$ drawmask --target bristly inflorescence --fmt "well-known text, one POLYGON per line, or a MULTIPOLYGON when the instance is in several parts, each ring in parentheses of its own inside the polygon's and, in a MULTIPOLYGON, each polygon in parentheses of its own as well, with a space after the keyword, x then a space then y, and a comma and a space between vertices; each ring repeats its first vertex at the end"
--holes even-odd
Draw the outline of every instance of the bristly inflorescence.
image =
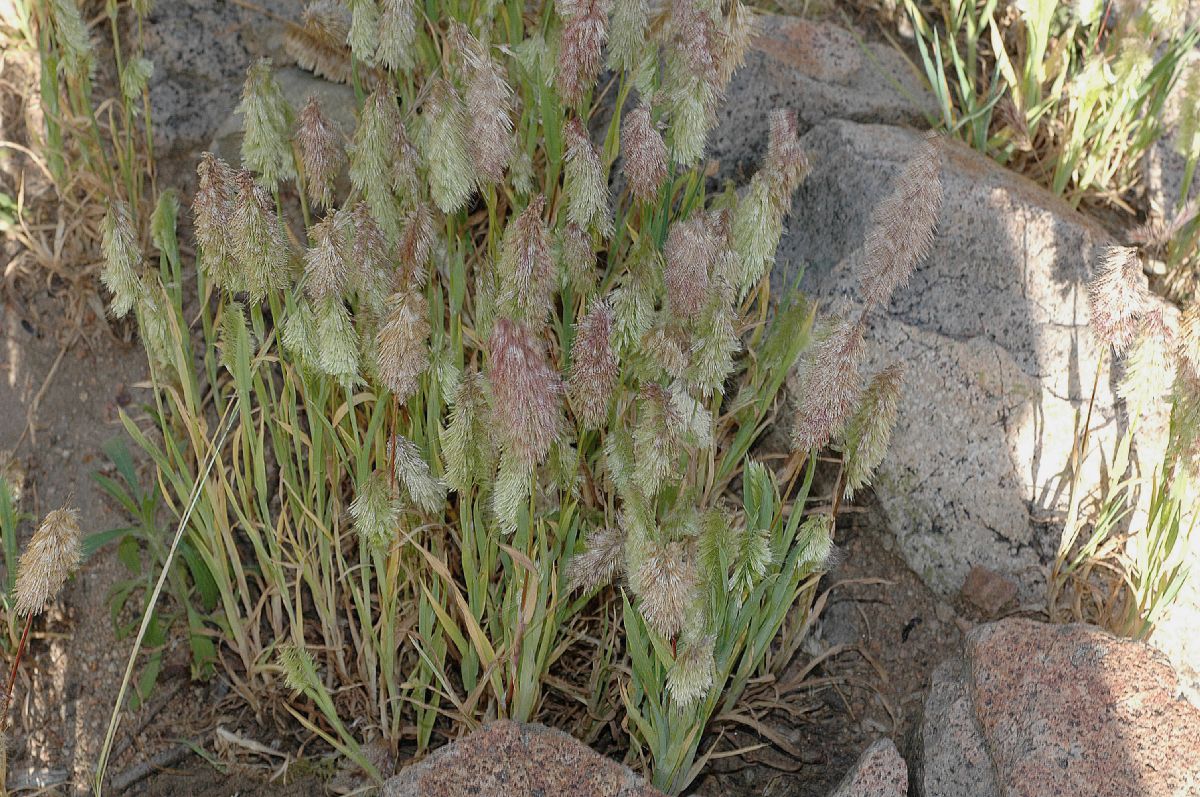
POLYGON ((468 142, 479 185, 486 186, 500 182, 515 150, 515 141, 513 135, 513 119, 515 112, 515 98, 504 68, 489 54, 487 46, 469 32, 464 24, 452 23, 451 38, 460 54, 466 74, 465 100, 469 123, 468 142))
POLYGON ((936 133, 928 133, 918 149, 917 154, 908 161, 888 196, 875 207, 859 266, 859 277, 864 298, 869 307, 887 307, 896 289, 907 283, 917 265, 929 252, 942 204, 942 189, 938 174, 942 163, 936 133))
POLYGON ((643 202, 654 201, 667 176, 667 150, 662 135, 654 123, 649 105, 645 103, 627 114, 622 129, 622 153, 624 160, 624 172, 632 195, 643 202))
POLYGON ((323 114, 318 99, 314 96, 308 99, 298 118, 296 129, 296 137, 301 156, 307 195, 314 206, 327 208, 331 206, 338 176, 347 162, 341 134, 336 125, 323 114))
POLYGON ((499 305, 514 318, 526 319, 536 324, 541 323, 550 311, 557 282, 557 273, 551 249, 550 235, 543 217, 546 206, 544 195, 538 194, 532 198, 524 210, 510 221, 503 237, 498 267, 499 287, 499 305))
POLYGON ((488 345, 489 358, 487 376, 491 389, 496 422, 494 431, 500 440, 504 450, 526 466, 532 466, 542 462, 563 430, 562 402, 564 390, 561 378, 546 357, 544 345, 526 325, 506 318, 496 320, 488 345))
MULTIPOLYGON (((834 324, 806 355, 801 397, 796 415, 792 441, 798 450, 820 449, 834 439, 844 442, 850 476, 845 489, 848 495, 866 482, 882 457, 894 420, 895 391, 899 386, 899 372, 886 371, 876 379, 861 408, 864 396, 860 368, 864 358, 867 321, 871 312, 887 308, 896 290, 908 281, 917 265, 929 252, 943 200, 940 179, 941 152, 937 136, 931 132, 924 137, 896 179, 889 194, 877 205, 856 266, 864 305, 860 311, 834 324), (857 407, 861 412, 874 411, 877 415, 869 424, 853 426, 843 440, 857 407)), ((781 142, 794 140, 794 132, 783 133, 792 123, 781 116, 772 120, 781 133, 774 158, 779 162, 802 157, 790 142, 785 150, 781 142)), ((799 180, 804 168, 798 166, 793 180, 799 180)))
POLYGON ((808 450, 823 447, 835 436, 840 434, 859 403, 862 392, 860 369, 865 350, 864 339, 866 325, 863 319, 853 318, 840 321, 815 345, 806 360, 803 381, 803 393, 800 399, 792 441, 797 450, 808 450))
POLYGON ((605 238, 611 235, 613 226, 608 185, 600 154, 592 143, 587 131, 578 118, 573 118, 564 126, 564 136, 566 143, 566 163, 564 177, 564 189, 567 201, 567 218, 582 229, 592 229, 605 238))
POLYGON ((850 423, 845 436, 846 462, 844 497, 850 500, 857 491, 870 484, 873 473, 882 461, 888 448, 897 417, 900 394, 904 375, 904 364, 896 363, 881 371, 873 377, 866 390, 860 407, 850 423))
POLYGON ((291 111, 274 76, 270 59, 260 59, 249 68, 238 112, 244 117, 245 132, 242 144, 242 159, 245 166, 258 174, 262 185, 269 190, 275 190, 281 181, 294 179, 296 175, 291 148, 291 111))
POLYGON ((102 248, 106 264, 101 274, 102 283, 113 295, 111 309, 114 316, 118 318, 126 316, 135 305, 142 291, 140 274, 142 263, 142 257, 131 222, 129 208, 125 202, 118 200, 112 203, 105 218, 102 230, 102 248))
POLYGON ((13 612, 19 616, 41 614, 49 600, 59 593, 68 578, 79 566, 82 560, 81 534, 77 510, 63 508, 50 512, 38 527, 20 559, 14 590, 13 612))
POLYGON ((398 401, 405 402, 420 388, 420 380, 430 363, 428 338, 430 333, 428 304, 423 294, 416 291, 407 290, 395 293, 388 300, 389 309, 376 338, 378 376, 380 380, 395 396, 398 401))
POLYGON ((1150 295, 1137 251, 1129 247, 1112 246, 1107 249, 1098 272, 1088 286, 1088 293, 1092 331, 1103 344, 1110 345, 1120 354, 1134 341, 1141 320, 1151 307, 1150 295))
POLYGON ((473 192, 476 182, 475 170, 468 151, 467 134, 467 116, 461 97, 450 82, 439 78, 434 80, 428 97, 425 102, 424 115, 427 125, 422 138, 424 160, 427 164, 432 198, 442 213, 452 213, 463 207, 473 192))
POLYGON ((594 429, 602 426, 608 415, 611 398, 619 376, 619 364, 611 342, 614 316, 607 302, 597 300, 578 324, 571 354, 572 363, 568 387, 573 410, 584 428, 594 429))
POLYGON ((556 76, 556 85, 564 101, 570 105, 578 105, 595 84, 602 64, 602 53, 608 33, 608 19, 611 2, 607 0, 558 0, 555 4, 556 11, 563 21, 556 76))

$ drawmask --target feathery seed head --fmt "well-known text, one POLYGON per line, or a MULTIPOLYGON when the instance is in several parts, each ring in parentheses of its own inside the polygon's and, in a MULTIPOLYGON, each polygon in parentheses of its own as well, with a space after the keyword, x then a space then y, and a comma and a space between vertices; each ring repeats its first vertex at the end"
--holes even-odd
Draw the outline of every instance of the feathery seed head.
POLYGON ((609 204, 609 191, 600 155, 591 141, 585 128, 578 118, 573 118, 564 126, 564 136, 566 143, 566 164, 564 170, 564 189, 567 201, 567 216, 569 221, 583 228, 594 228, 604 239, 612 235, 612 222, 609 204))
POLYGON ((121 74, 120 79, 122 94, 128 102, 134 103, 141 99, 153 74, 154 67, 152 62, 144 58, 134 58, 127 62, 121 74))
POLYGON ((466 140, 467 120, 462 101, 453 86, 443 78, 437 78, 424 105, 426 127, 422 141, 424 146, 423 157, 428 166, 431 193, 435 203, 443 213, 454 213, 465 205, 472 194, 476 179, 466 140))
POLYGON ((297 303, 296 310, 285 317, 281 337, 281 342, 286 350, 291 353, 301 366, 309 372, 317 369, 319 343, 315 339, 316 320, 314 311, 307 299, 301 298, 297 303))
POLYGON ((709 131, 715 122, 715 108, 718 98, 711 85, 692 75, 687 75, 666 83, 665 92, 670 127, 672 159, 678 165, 688 168, 697 163, 703 156, 709 131))
POLYGON ((400 286, 412 285, 423 288, 428 279, 428 268, 435 235, 433 214, 426 202, 419 202, 405 214, 400 238, 397 249, 397 257, 401 271, 400 286))
POLYGON ((781 207, 775 200, 772 188, 773 182, 766 172, 760 171, 752 180, 748 190, 738 201, 734 215, 732 227, 732 241, 736 259, 736 271, 727 276, 737 288, 739 299, 743 299, 749 292, 768 272, 774 262, 777 249, 783 230, 783 218, 786 206, 781 207))
POLYGON ((719 83, 723 90, 728 85, 734 72, 742 66, 756 27, 754 16, 747 6, 739 0, 733 0, 728 14, 725 18, 723 28, 715 38, 714 49, 717 65, 719 83))
POLYGON ((326 299, 320 304, 316 314, 316 330, 315 343, 317 347, 316 366, 325 374, 338 380, 347 390, 361 381, 359 374, 359 339, 347 309, 341 299, 332 297, 326 299))
POLYGON ((534 167, 530 154, 522 148, 517 148, 514 153, 509 165, 509 179, 515 193, 520 196, 527 196, 534 191, 533 178, 534 167))
POLYGON ((601 526, 591 530, 587 536, 584 550, 572 557, 569 563, 567 573, 568 589, 572 592, 579 590, 589 591, 610 583, 622 572, 624 563, 625 532, 618 526, 601 526))
POLYGON ((466 79, 466 108, 470 126, 468 140, 471 156, 481 186, 500 182, 514 152, 513 119, 515 112, 515 99, 504 68, 491 57, 487 47, 471 34, 465 25, 456 22, 451 25, 451 40, 465 63, 466 79))
POLYGON ((196 239, 200 249, 200 265, 210 279, 225 290, 231 290, 231 275, 233 252, 230 239, 230 229, 235 206, 236 187, 235 172, 227 163, 208 152, 204 152, 197 167, 198 185, 192 206, 196 239))
POLYGON ((350 66, 346 43, 349 33, 351 13, 339 0, 315 0, 306 5, 301 16, 301 25, 287 28, 284 41, 285 49, 301 68, 337 83, 348 83, 350 79, 350 66))
POLYGON ((350 46, 352 52, 356 58, 364 64, 371 65, 375 63, 377 51, 379 46, 380 14, 376 0, 348 0, 352 15, 346 43, 350 46))
POLYGON ((313 225, 309 232, 314 244, 305 250, 305 290, 312 301, 319 304, 327 298, 340 299, 349 285, 350 267, 343 256, 340 227, 345 227, 344 222, 340 224, 342 214, 331 214, 323 220, 313 225))
POLYGON ((671 0, 669 26, 670 46, 676 57, 680 58, 691 74, 706 83, 715 85, 718 81, 718 65, 714 47, 717 32, 714 17, 695 0, 671 0))
POLYGON ((428 338, 430 332, 427 301, 422 293, 415 291, 404 291, 392 295, 388 301, 390 309, 377 335, 376 341, 378 373, 382 382, 395 396, 398 402, 403 403, 419 389, 421 376, 427 369, 430 363, 428 338))
POLYGON ((674 383, 668 393, 672 410, 667 414, 668 421, 672 423, 672 431, 675 436, 700 449, 706 450, 712 447, 714 423, 712 414, 708 408, 689 393, 681 383, 674 383))
POLYGON ((493 516, 502 533, 507 535, 512 534, 517 530, 521 513, 525 508, 529 499, 532 485, 533 474, 530 466, 507 451, 501 457, 498 471, 494 479, 491 506, 493 516))
POLYGON ((1111 246, 1105 252, 1104 259, 1095 277, 1087 286, 1093 332, 1102 344, 1112 346, 1120 354, 1135 338, 1141 318, 1149 311, 1152 303, 1136 248, 1111 246))
POLYGON ((379 41, 376 56, 378 62, 392 71, 410 71, 415 65, 414 53, 417 32, 415 0, 380 0, 379 41))
POLYGON ((446 479, 450 486, 462 493, 491 476, 495 467, 495 455, 488 423, 486 384, 481 374, 473 372, 463 376, 452 399, 448 425, 442 430, 440 438, 446 465, 446 479))
POLYGON ((292 644, 286 644, 280 647, 278 657, 279 665, 283 672, 285 682, 289 688, 296 692, 303 692, 311 687, 311 680, 310 673, 315 671, 315 664, 310 653, 305 648, 292 644))
POLYGON ((768 115, 769 125, 768 150, 765 162, 765 175, 771 186, 772 199, 780 208, 780 212, 785 214, 790 208, 792 196, 808 173, 810 166, 808 158, 800 144, 798 123, 795 112, 789 109, 774 109, 768 115))
POLYGON ((269 291, 283 288, 288 283, 291 252, 282 229, 283 224, 264 188, 256 183, 249 172, 241 171, 235 178, 237 192, 234 210, 230 222, 230 235, 233 245, 233 252, 239 268, 231 277, 229 287, 247 292, 251 301, 255 303, 261 302, 269 291))
POLYGON ((689 353, 688 381, 706 397, 723 392, 725 382, 734 369, 734 356, 741 351, 741 342, 736 332, 731 290, 721 279, 713 282, 719 289, 712 292, 706 304, 700 313, 694 326, 694 335, 689 353))
POLYGON ((564 387, 560 378, 547 359, 544 348, 527 327, 507 318, 496 319, 488 344, 489 359, 487 374, 491 388, 495 419, 494 428, 506 451, 528 467, 541 462, 563 429, 562 402, 564 387))
POLYGON ((769 529, 745 528, 736 534, 734 541, 733 564, 732 572, 726 586, 730 593, 741 599, 748 595, 763 577, 772 561, 769 529))
POLYGON ((116 200, 110 206, 104 220, 102 232, 102 248, 106 264, 101 274, 101 281, 113 295, 111 309, 114 317, 123 318, 132 309, 141 292, 140 270, 142 263, 142 257, 130 219, 128 206, 122 200, 116 200))
POLYGON ((546 204, 544 196, 538 193, 520 214, 510 221, 503 237, 499 268, 501 294, 499 300, 504 311, 511 311, 514 317, 527 319, 535 323, 541 323, 552 306, 555 284, 556 270, 550 247, 549 233, 542 217, 546 204))
POLYGON ((702 699, 713 686, 715 671, 714 653, 715 635, 705 635, 685 643, 667 674, 666 688, 675 706, 680 709, 686 709, 702 699))
POLYGON ((1177 348, 1172 330, 1165 323, 1161 309, 1155 308, 1142 318, 1137 335, 1124 360, 1124 372, 1118 387, 1118 393, 1127 403, 1133 415, 1137 416, 1148 410, 1170 392, 1174 379, 1174 359, 1171 355, 1177 348))
POLYGON ((689 364, 690 336, 681 324, 662 313, 659 320, 643 336, 639 351, 634 356, 634 364, 638 369, 640 376, 653 381, 659 381, 664 375, 672 380, 684 378, 689 364))
POLYGON ((605 301, 597 301, 578 324, 571 352, 572 365, 568 384, 571 403, 577 417, 584 427, 590 429, 600 428, 607 417, 609 404, 619 375, 618 363, 611 345, 611 339, 614 319, 612 310, 605 301))
POLYGON ((41 613, 50 599, 59 593, 68 578, 79 566, 82 560, 81 534, 77 510, 63 508, 48 513, 20 557, 14 591, 13 613, 17 615, 35 615, 41 613))
POLYGON ((627 114, 622 131, 622 153, 624 160, 624 171, 632 196, 644 202, 654 202, 667 174, 667 150, 661 134, 654 124, 648 104, 644 103, 636 109, 627 114))
POLYGON ((391 95, 380 90, 365 99, 349 151, 349 174, 352 186, 363 194, 372 212, 392 241, 398 233, 399 214, 393 189, 396 163, 412 162, 410 158, 397 157, 397 151, 403 152, 407 145, 407 137, 395 102, 391 95))
POLYGON ((411 503, 416 507, 429 514, 438 514, 444 507, 448 486, 440 479, 433 476, 429 466, 414 442, 400 435, 394 435, 388 440, 387 449, 389 460, 393 462, 397 480, 404 489, 411 503))
POLYGON ((49 7, 51 20, 58 34, 56 40, 61 49, 63 65, 70 74, 78 76, 90 76, 94 64, 93 49, 88 30, 75 0, 52 0, 49 7))
POLYGON ((310 96, 299 116, 296 132, 306 184, 306 191, 314 206, 331 207, 337 178, 347 159, 341 140, 341 135, 335 124, 325 117, 316 96, 310 96))
POLYGON ((844 496, 847 500, 852 499, 856 491, 870 484, 873 474, 885 456, 896 420, 904 372, 904 365, 898 362, 881 371, 874 376, 864 394, 862 403, 847 429, 845 443, 846 474, 844 496))
POLYGON ((664 483, 676 481, 679 477, 677 467, 680 450, 678 437, 674 432, 679 422, 672 417, 674 410, 667 393, 661 386, 652 383, 641 386, 637 404, 638 412, 636 424, 633 431, 633 451, 634 455, 633 480, 647 497, 654 497, 664 483))
POLYGON ((557 250, 562 286, 571 288, 577 297, 589 297, 595 292, 597 283, 596 256, 589 234, 577 225, 569 223, 560 228, 556 237, 557 250))
POLYGON ((832 514, 820 513, 805 519, 798 530, 796 535, 802 548, 797 564, 804 572, 827 571, 836 565, 838 556, 833 544, 834 521, 832 514))
POLYGON ((631 73, 635 72, 647 49, 646 32, 648 26, 649 8, 647 0, 615 0, 610 21, 607 64, 611 71, 631 73))
POLYGON ((859 269, 859 277, 864 296, 870 306, 887 307, 895 291, 907 283, 917 265, 929 253, 943 200, 940 178, 941 154, 936 136, 932 133, 927 135, 894 183, 892 190, 873 210, 871 225, 866 237, 859 269))
POLYGON ((716 231, 706 213, 698 212, 683 221, 678 221, 672 225, 664 248, 665 263, 664 280, 669 307, 675 316, 684 321, 695 318, 710 297, 710 273, 715 260, 720 242, 716 231))
POLYGON ((281 181, 296 178, 291 146, 291 122, 292 112, 275 78, 270 58, 262 58, 249 67, 238 112, 243 116, 245 129, 241 151, 244 166, 259 174, 262 185, 269 190, 275 190, 281 181))
POLYGON ((643 241, 629 255, 629 270, 621 276, 621 283, 612 293, 610 303, 614 311, 615 330, 614 343, 619 357, 624 359, 638 347, 654 319, 656 296, 661 284, 661 253, 648 237, 643 237, 643 241))
POLYGON ((560 41, 556 80, 558 91, 568 105, 576 106, 595 85, 602 63, 602 51, 607 38, 608 16, 610 0, 581 0, 577 2, 558 4, 558 11, 564 20, 560 41))
POLYGON ((388 475, 383 471, 375 471, 360 487, 356 496, 349 509, 356 530, 362 540, 373 550, 385 550, 395 537, 399 523, 400 507, 392 492, 388 475))
POLYGON ((796 450, 821 449, 836 435, 840 433, 858 405, 862 391, 860 369, 864 353, 865 320, 855 320, 848 319, 839 323, 820 341, 814 345, 808 355, 803 380, 803 393, 799 401, 793 433, 793 445, 796 450))
POLYGON ((631 585, 639 600, 639 609, 648 626, 667 639, 674 639, 682 632, 693 604, 697 598, 697 575, 693 558, 688 546, 682 540, 663 544, 651 542, 646 556, 631 580, 631 585))

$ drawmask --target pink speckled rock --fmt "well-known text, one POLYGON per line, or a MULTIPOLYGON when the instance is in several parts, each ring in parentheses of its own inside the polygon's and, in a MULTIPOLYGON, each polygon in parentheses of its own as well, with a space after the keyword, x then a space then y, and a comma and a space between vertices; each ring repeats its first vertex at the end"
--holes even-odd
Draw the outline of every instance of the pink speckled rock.
POLYGON ((967 637, 965 665, 938 668, 917 740, 914 784, 920 797, 1164 797, 1200 797, 1200 710, 1181 697, 1177 675, 1160 653, 1141 643, 1121 639, 1088 625, 1049 625, 1023 619, 1009 619, 975 628, 967 637))
POLYGON ((661 793, 646 784, 628 768, 597 753, 565 733, 541 725, 504 721, 497 721, 436 751, 423 761, 406 769, 384 785, 383 797, 549 797, 554 794, 569 797, 662 797, 661 793))
POLYGON ((835 790, 831 793, 830 797, 906 797, 908 790, 908 770, 905 762, 890 739, 879 739, 866 749, 855 765, 835 790))
POLYGON ((1008 620, 975 629, 967 638, 971 698, 1005 797, 1180 797, 1200 794, 1200 711, 1179 696, 1176 675, 1164 658, 1146 645, 1116 638, 1087 625, 1052 626, 1027 620, 1008 620))

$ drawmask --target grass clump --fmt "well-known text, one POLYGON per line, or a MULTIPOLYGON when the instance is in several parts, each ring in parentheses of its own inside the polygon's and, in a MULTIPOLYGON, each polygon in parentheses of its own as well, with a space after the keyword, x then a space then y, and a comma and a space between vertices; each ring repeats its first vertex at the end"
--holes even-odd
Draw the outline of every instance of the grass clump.
POLYGON ((1120 5, 1102 0, 1067 3, 1054 0, 1008 3, 991 0, 949 0, 932 3, 904 0, 913 24, 922 67, 939 105, 941 126, 983 153, 1045 185, 1076 205, 1085 200, 1106 202, 1130 210, 1128 193, 1137 183, 1142 156, 1163 135, 1162 108, 1185 72, 1187 55, 1200 35, 1195 27, 1185 27, 1185 14, 1170 0, 1120 5))
MULTIPOLYGON (((287 38, 300 63, 354 86, 357 127, 340 131, 315 99, 291 108, 266 60, 250 67, 239 109, 246 123, 239 167, 205 153, 190 211, 197 249, 195 267, 182 256, 177 195, 165 191, 143 210, 144 182, 116 159, 102 239, 113 315, 134 315, 150 364, 155 399, 145 419, 122 416, 128 433, 155 464, 159 489, 149 501, 175 517, 176 537, 150 545, 164 569, 150 593, 134 652, 155 624, 154 602, 167 587, 185 607, 191 637, 221 642, 192 648, 217 657, 238 698, 257 714, 321 739, 368 779, 380 780, 405 756, 492 718, 547 719, 591 741, 603 736, 670 794, 686 789, 717 749, 705 730, 745 711, 751 681, 782 670, 800 645, 817 579, 830 562, 838 501, 868 483, 887 446, 901 375, 893 366, 863 385, 861 363, 868 313, 885 306, 926 252, 941 205, 938 144, 929 139, 878 211, 863 261, 861 307, 813 336, 814 311, 794 288, 772 302, 770 272, 792 196, 809 168, 790 113, 772 112, 766 160, 745 191, 711 190, 701 171, 705 141, 724 91, 746 48, 752 21, 742 4, 677 1, 657 11, 638 1, 471 5, 362 0, 312 4, 287 38), (761 449, 787 373, 803 358, 804 377, 792 454, 761 449), (832 444, 843 451, 835 499, 806 512, 818 450, 832 444)), ((87 37, 49 17, 63 59, 86 52, 87 37)), ((131 62, 126 97, 136 97, 149 67, 131 62)))

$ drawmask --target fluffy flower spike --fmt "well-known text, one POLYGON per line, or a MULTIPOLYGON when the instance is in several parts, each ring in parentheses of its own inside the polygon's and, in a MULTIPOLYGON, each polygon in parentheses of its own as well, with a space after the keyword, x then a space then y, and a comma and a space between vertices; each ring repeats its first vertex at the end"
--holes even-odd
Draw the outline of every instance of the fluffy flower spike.
POLYGON ((862 391, 860 369, 864 353, 865 322, 862 318, 840 322, 825 338, 815 345, 809 357, 803 380, 803 391, 796 414, 793 443, 797 451, 824 447, 832 437, 840 433, 858 405, 862 391))
POLYGON ((490 354, 487 375, 491 385, 495 419, 494 428, 505 449, 528 467, 543 460, 563 428, 562 409, 563 386, 560 377, 547 360, 543 347, 526 327, 506 318, 499 318, 494 325, 488 348, 490 354))
POLYGON ((81 534, 77 511, 65 508, 50 512, 38 528, 20 559, 15 583, 13 612, 18 615, 36 615, 43 611, 48 601, 57 594, 82 561, 81 534))
POLYGON ((942 205, 942 192, 940 178, 941 156, 936 137, 933 133, 926 136, 915 155, 910 159, 897 179, 890 194, 881 201, 873 213, 860 264, 859 277, 865 299, 872 306, 887 307, 896 289, 906 284, 917 265, 928 253, 942 205))
POLYGON ((306 192, 314 206, 331 207, 337 177, 347 160, 340 131, 322 112, 317 98, 313 95, 307 101, 299 116, 296 133, 306 182, 306 192))

